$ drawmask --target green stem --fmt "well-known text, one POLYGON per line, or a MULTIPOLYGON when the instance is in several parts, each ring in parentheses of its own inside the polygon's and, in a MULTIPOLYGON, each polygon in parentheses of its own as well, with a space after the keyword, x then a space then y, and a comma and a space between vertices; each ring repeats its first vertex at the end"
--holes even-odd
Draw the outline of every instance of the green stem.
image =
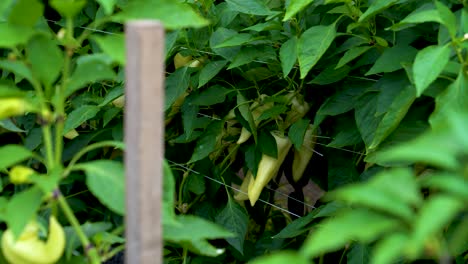
POLYGON ((64 214, 75 231, 83 246, 86 254, 89 258, 92 264, 97 264, 101 263, 97 250, 92 244, 87 237, 83 231, 79 223, 68 203, 65 198, 61 193, 58 188, 54 192, 54 193, 59 204, 64 214))
POLYGON ((53 151, 52 138, 50 125, 46 125, 42 127, 43 137, 44 135, 44 141, 46 153, 46 165, 48 170, 50 170, 54 168, 55 166, 53 165, 55 165, 53 157, 53 151))

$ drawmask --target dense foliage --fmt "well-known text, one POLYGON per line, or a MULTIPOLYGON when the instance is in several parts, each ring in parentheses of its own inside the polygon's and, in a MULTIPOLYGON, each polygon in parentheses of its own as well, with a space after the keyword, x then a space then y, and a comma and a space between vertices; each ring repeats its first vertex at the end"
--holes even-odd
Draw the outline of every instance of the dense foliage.
POLYGON ((3 223, 2 253, 10 262, 30 260, 29 251, 39 254, 38 263, 94 263, 107 260, 125 248, 124 225, 123 121, 122 116, 125 55, 123 23, 131 19, 161 19, 166 28, 166 158, 164 172, 164 205, 163 220, 166 263, 311 263, 410 263, 424 260, 445 263, 466 263, 468 255, 468 96, 468 2, 464 0, 203 0, 196 1, 156 0, 7 0, 0 3, 0 165, 1 184, 0 219, 3 223), (18 236, 26 251, 17 250, 11 240, 18 236))

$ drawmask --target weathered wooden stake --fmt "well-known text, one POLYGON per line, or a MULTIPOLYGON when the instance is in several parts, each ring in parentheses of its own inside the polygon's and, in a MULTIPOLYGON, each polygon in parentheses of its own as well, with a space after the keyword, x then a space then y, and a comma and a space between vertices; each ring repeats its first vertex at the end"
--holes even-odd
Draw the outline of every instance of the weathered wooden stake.
POLYGON ((126 96, 125 121, 125 135, 126 151, 125 156, 126 178, 126 263, 133 264, 147 264, 162 263, 162 250, 163 246, 161 216, 162 192, 162 165, 164 142, 164 99, 164 30, 162 25, 155 21, 148 21, 144 20, 131 22, 125 25, 126 39, 126 85, 125 92, 126 96))

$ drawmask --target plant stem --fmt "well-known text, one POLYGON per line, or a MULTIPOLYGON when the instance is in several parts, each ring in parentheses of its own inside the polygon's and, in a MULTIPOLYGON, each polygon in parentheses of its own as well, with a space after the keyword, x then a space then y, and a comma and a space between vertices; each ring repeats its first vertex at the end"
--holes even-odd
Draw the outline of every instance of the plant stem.
POLYGON ((52 170, 55 166, 54 167, 55 163, 53 157, 53 151, 52 138, 50 125, 46 125, 42 127, 43 137, 44 135, 44 141, 46 153, 46 166, 48 170, 52 170))
POLYGON ((58 188, 54 192, 54 193, 59 204, 64 214, 75 231, 79 238, 83 246, 84 250, 86 254, 89 258, 92 264, 97 264, 101 263, 100 258, 96 249, 92 244, 84 233, 78 221, 68 203, 65 198, 61 193, 58 188))

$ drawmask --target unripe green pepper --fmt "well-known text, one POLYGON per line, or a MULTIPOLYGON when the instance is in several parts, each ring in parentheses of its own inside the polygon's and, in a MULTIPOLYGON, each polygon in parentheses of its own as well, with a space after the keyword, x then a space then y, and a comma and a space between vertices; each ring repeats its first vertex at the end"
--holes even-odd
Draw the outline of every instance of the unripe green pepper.
POLYGON ((294 158, 292 168, 292 173, 293 179, 296 183, 301 179, 308 164, 313 155, 315 143, 316 141, 314 135, 315 130, 313 125, 309 125, 309 126, 305 134, 303 143, 300 150, 294 149, 294 158))
POLYGON ((41 240, 38 236, 39 226, 37 222, 31 221, 25 228, 19 238, 15 239, 12 231, 8 229, 3 233, 1 244, 3 254, 9 263, 14 264, 52 264, 57 262, 63 254, 65 247, 65 234, 63 229, 54 216, 51 216, 49 223, 49 233, 46 241, 41 240))
POLYGON ((273 132, 272 134, 276 141, 277 147, 277 158, 274 158, 265 154, 263 154, 261 159, 258 165, 258 170, 255 179, 252 178, 249 183, 248 190, 248 197, 252 206, 256 203, 263 189, 269 182, 278 172, 283 162, 287 155, 292 144, 288 137, 283 136, 273 132))

